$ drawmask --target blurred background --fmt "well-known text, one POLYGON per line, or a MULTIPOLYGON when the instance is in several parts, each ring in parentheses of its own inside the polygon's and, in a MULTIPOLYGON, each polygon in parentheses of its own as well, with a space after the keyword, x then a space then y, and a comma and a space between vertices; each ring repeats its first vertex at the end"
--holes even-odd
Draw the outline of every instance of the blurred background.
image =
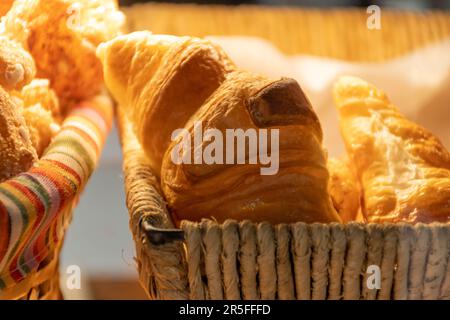
MULTIPOLYGON (((118 139, 117 129, 115 127, 109 137, 99 166, 86 188, 74 213, 72 224, 69 228, 62 254, 61 267, 61 273, 64 281, 65 270, 71 265, 76 265, 81 268, 82 276, 82 290, 65 291, 66 298, 89 299, 146 299, 145 295, 138 283, 134 259, 134 246, 128 224, 128 213, 125 206, 125 198, 123 185, 121 149, 118 139)), ((234 0, 216 0, 206 1, 189 1, 204 4, 245 4, 330 7, 341 6, 355 6, 366 7, 372 4, 376 4, 382 7, 397 8, 413 10, 433 9, 450 9, 450 0, 395 0, 375 1, 353 0, 332 0, 328 1, 320 0, 250 0, 246 1, 234 0)), ((121 5, 130 5, 134 3, 143 1, 121 0, 121 5)), ((164 2, 186 2, 177 0, 164 2)), ((63 290, 66 285, 62 284, 63 290)))
MULTIPOLYGON (((151 2, 189 3, 208 4, 226 4, 231 5, 244 4, 296 6, 309 6, 320 7, 343 6, 363 6, 376 5, 394 8, 412 9, 441 8, 450 8, 450 0, 381 0, 377 1, 363 0, 243 0, 245 1, 237 0, 205 0, 187 1, 179 0, 169 1, 151 1, 151 2)), ((121 5, 130 5, 135 3, 150 2, 150 1, 140 0, 120 0, 121 5)))

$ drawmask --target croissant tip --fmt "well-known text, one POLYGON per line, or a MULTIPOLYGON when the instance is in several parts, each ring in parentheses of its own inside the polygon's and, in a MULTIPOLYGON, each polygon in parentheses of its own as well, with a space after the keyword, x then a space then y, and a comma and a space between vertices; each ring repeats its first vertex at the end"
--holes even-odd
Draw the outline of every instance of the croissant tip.
POLYGON ((347 104, 347 102, 352 101, 356 99, 374 99, 378 100, 383 101, 384 104, 390 102, 385 93, 374 85, 360 78, 353 76, 344 75, 339 77, 336 81, 333 86, 333 97, 336 104, 338 108, 342 106, 347 104))
POLYGON ((354 76, 344 75, 338 78, 335 82, 333 86, 333 89, 334 93, 340 95, 347 91, 350 88, 357 88, 366 87, 370 84, 360 78, 354 76))

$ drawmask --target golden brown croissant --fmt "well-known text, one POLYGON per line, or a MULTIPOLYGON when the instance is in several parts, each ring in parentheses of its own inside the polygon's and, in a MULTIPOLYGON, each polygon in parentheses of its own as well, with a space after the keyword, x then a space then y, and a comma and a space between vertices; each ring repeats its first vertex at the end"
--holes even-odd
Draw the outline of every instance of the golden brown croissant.
POLYGON ((246 72, 236 71, 229 74, 223 83, 191 118, 185 127, 186 132, 177 136, 165 153, 161 171, 162 188, 175 219, 199 220, 205 217, 212 217, 220 221, 231 218, 240 220, 247 219, 258 222, 284 223, 300 221, 309 222, 326 222, 341 221, 333 207, 328 191, 329 174, 326 165, 326 154, 322 147, 322 130, 318 119, 305 95, 295 80, 289 79, 274 80, 246 72), (195 141, 199 122, 204 133, 216 128, 228 142, 216 145, 211 155, 223 155, 212 162, 195 162, 195 154, 199 150, 207 151, 219 136, 216 132, 213 139, 203 139, 201 145, 195 145, 195 152, 180 148, 187 141, 195 141), (239 157, 238 141, 230 147, 228 137, 229 129, 240 129, 245 132, 259 134, 258 144, 252 144, 249 137, 241 146, 247 146, 239 157), (279 157, 279 168, 269 174, 263 174, 262 168, 270 166, 261 164, 261 142, 268 147, 267 155, 279 157), (231 153, 235 163, 241 159, 244 164, 234 164, 222 158, 226 155, 227 159, 231 153), (272 133, 279 129, 279 146, 271 144, 276 140, 272 133), (260 132, 264 132, 271 140, 265 144, 260 132), (179 163, 181 159, 191 154, 190 162, 179 163), (252 163, 251 159, 256 160, 258 153, 260 162, 252 163))
POLYGON ((190 117, 223 81, 227 72, 234 68, 233 64, 222 50, 207 40, 188 37, 179 37, 164 35, 153 35, 149 32, 143 31, 118 37, 100 46, 98 50, 98 55, 103 62, 105 79, 106 84, 119 104, 127 109, 134 126, 135 132, 150 161, 155 173, 159 175, 163 155, 169 145, 172 132, 178 128, 182 128, 190 117))
POLYGON ((8 37, 20 41, 24 48, 28 50, 35 59, 39 78, 48 78, 61 100, 81 99, 91 96, 99 90, 102 84, 102 72, 101 65, 95 54, 96 46, 101 42, 108 40, 118 34, 124 20, 122 15, 117 9, 117 3, 113 0, 16 0, 11 8, 2 21, 3 34, 8 37))
POLYGON ((360 207, 360 193, 358 183, 355 176, 351 170, 347 159, 337 158, 329 158, 327 165, 330 175, 330 179, 329 188, 331 197, 335 208, 339 214, 343 222, 355 221, 357 217, 360 207))
POLYGON ((369 222, 396 222, 400 221, 413 222, 450 221, 450 154, 435 136, 420 126, 406 119, 390 101, 382 91, 360 79, 352 77, 341 77, 334 86, 334 99, 339 111, 341 130, 352 165, 355 169, 363 190, 363 213, 369 222))
POLYGON ((0 181, 3 181, 29 169, 37 159, 36 153, 32 145, 28 129, 20 111, 20 107, 12 97, 0 85, 0 153, 1 157, 0 166, 0 181))

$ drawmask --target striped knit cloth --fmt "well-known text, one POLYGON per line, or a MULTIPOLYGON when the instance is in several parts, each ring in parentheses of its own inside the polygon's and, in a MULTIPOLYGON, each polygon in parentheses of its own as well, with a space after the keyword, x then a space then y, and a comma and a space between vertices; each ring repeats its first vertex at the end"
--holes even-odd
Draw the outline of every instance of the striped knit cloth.
POLYGON ((64 232, 71 218, 71 208, 75 205, 79 195, 96 166, 103 144, 112 124, 112 105, 110 100, 104 96, 99 96, 79 104, 65 120, 60 131, 36 166, 12 179, 0 184, 0 295, 22 281, 26 279, 27 275, 34 273, 40 268, 59 254, 58 249, 63 239, 64 232))

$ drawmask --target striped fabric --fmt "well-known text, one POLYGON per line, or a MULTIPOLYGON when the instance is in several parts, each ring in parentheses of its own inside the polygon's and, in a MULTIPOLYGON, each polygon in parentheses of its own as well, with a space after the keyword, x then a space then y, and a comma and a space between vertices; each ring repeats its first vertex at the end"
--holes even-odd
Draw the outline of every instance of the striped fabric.
POLYGON ((35 167, 5 182, 0 184, 0 294, 20 282, 26 279, 27 275, 35 272, 58 255, 58 249, 63 239, 65 229, 70 221, 71 209, 76 203, 79 195, 96 166, 105 138, 111 126, 112 120, 112 107, 108 98, 100 96, 79 104, 64 121, 62 128, 35 167))

